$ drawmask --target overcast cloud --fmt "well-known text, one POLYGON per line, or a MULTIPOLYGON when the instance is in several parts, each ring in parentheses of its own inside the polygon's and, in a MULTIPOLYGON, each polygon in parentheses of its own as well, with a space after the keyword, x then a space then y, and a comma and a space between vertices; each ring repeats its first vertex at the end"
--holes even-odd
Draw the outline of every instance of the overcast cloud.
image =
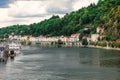
POLYGON ((0 0, 0 27, 5 27, 10 25, 21 24, 30 24, 36 22, 40 22, 42 20, 50 18, 53 15, 58 15, 62 17, 65 14, 75 10, 77 10, 85 6, 87 6, 91 3, 97 3, 98 0, 0 0))

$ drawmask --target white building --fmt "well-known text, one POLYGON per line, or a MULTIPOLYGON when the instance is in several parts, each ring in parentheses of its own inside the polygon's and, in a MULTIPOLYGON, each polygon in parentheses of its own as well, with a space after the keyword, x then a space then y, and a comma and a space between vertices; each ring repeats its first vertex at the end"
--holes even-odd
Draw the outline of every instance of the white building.
POLYGON ((30 36, 29 41, 38 42, 39 41, 38 37, 31 37, 30 36))
POLYGON ((79 38, 80 34, 72 34, 71 37, 71 41, 74 42, 78 42, 79 40, 79 38))
POLYGON ((99 37, 99 34, 92 34, 91 37, 91 41, 97 42, 99 37))
POLYGON ((12 40, 19 40, 21 36, 19 35, 9 35, 9 39, 12 40))

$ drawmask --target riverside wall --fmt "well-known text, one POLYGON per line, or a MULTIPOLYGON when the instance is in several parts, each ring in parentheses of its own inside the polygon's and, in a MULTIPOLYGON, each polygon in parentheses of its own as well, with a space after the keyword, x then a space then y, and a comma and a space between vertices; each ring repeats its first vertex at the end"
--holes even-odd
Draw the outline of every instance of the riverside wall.
POLYGON ((34 46, 34 45, 42 47, 77 47, 82 46, 81 42, 63 42, 49 41, 44 41, 38 42, 34 41, 30 42, 31 41, 28 41, 24 42, 25 45, 29 45, 34 46))

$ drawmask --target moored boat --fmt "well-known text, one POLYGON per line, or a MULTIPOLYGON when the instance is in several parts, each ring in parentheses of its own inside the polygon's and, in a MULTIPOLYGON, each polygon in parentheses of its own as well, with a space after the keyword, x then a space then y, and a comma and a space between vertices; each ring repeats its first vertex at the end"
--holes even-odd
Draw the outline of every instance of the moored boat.
POLYGON ((9 51, 14 50, 15 54, 21 54, 21 50, 20 52, 21 48, 21 45, 13 42, 9 44, 8 45, 8 49, 9 51))

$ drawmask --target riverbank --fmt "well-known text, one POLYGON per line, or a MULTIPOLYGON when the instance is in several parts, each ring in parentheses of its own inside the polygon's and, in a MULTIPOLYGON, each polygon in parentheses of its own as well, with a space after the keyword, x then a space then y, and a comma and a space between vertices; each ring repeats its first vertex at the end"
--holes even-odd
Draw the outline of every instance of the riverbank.
POLYGON ((85 47, 92 48, 96 48, 101 49, 114 50, 120 50, 120 48, 118 48, 106 47, 96 46, 90 45, 85 47))
POLYGON ((113 50, 120 50, 120 48, 116 48, 115 46, 111 47, 109 46, 105 43, 100 46, 96 45, 92 44, 94 45, 82 45, 82 43, 80 42, 74 42, 76 43, 72 42, 65 42, 67 43, 64 42, 63 44, 59 44, 56 42, 38 42, 40 43, 36 42, 28 42, 30 43, 25 43, 25 45, 32 46, 44 47, 42 48, 47 47, 53 47, 51 48, 58 47, 63 47, 67 48, 74 47, 81 47, 94 48, 102 49, 113 50))
POLYGON ((79 48, 77 47, 87 48, 85 47, 90 48, 102 49, 111 50, 120 50, 120 48, 105 47, 99 46, 90 45, 84 46, 86 45, 74 46, 63 46, 65 45, 60 46, 54 45, 42 46, 38 45, 40 46, 36 45, 30 45, 32 46, 36 46, 45 48, 46 46, 46 48, 49 47, 53 48, 57 47, 60 48, 61 47, 66 48, 70 48, 74 47, 79 48))

